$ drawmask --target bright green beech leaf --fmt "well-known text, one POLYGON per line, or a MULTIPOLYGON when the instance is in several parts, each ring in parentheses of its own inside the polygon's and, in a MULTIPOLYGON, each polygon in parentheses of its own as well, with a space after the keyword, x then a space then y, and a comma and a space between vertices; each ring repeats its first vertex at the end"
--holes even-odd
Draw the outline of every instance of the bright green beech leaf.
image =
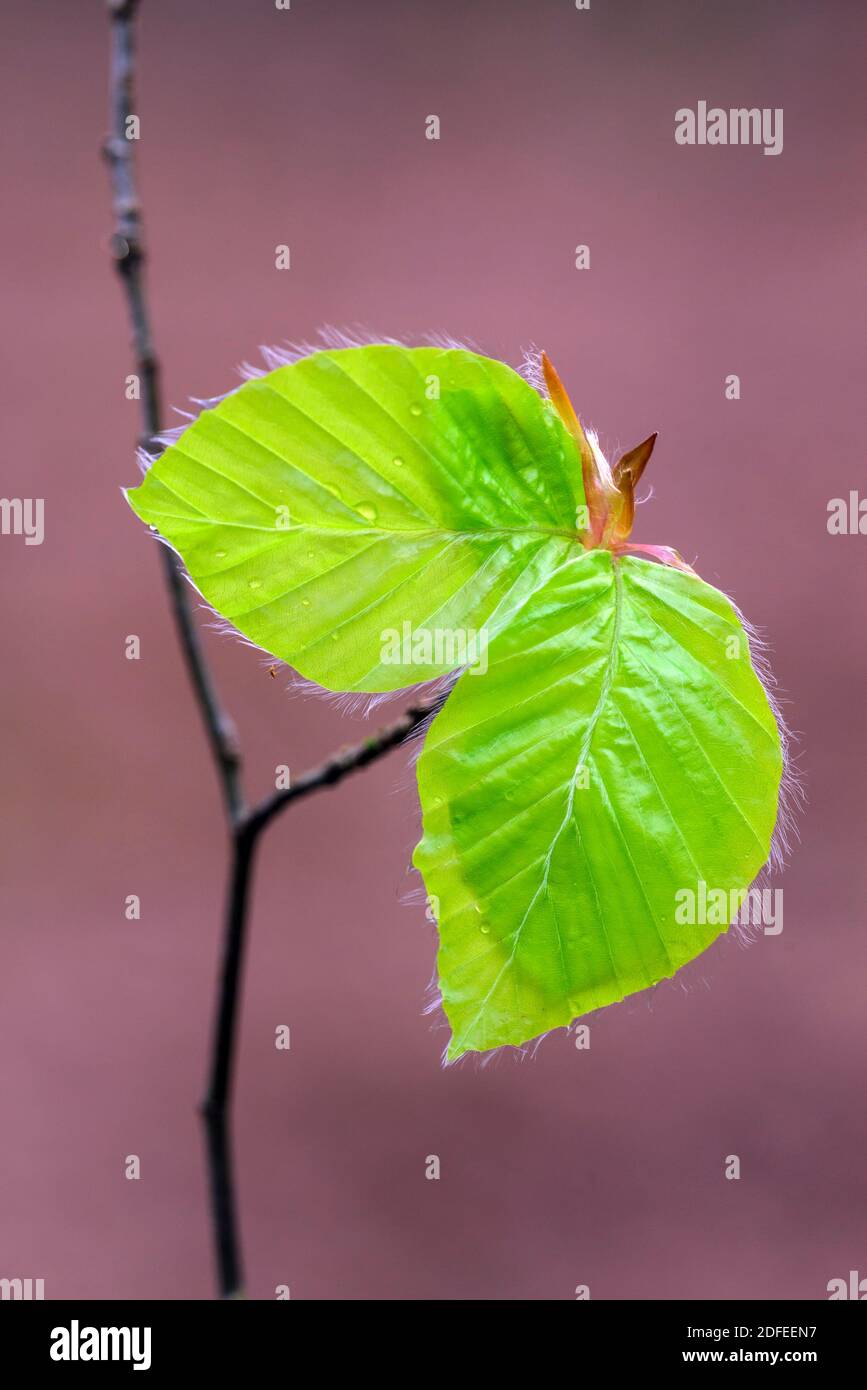
POLYGON ((746 890, 767 859, 776 816, 782 754, 776 722, 750 661, 747 638, 727 598, 692 574, 602 549, 559 568, 490 644, 486 675, 464 674, 431 728, 417 768, 425 830, 414 859, 436 904, 440 936, 439 971, 444 1007, 453 1031, 448 1056, 520 1043, 664 979, 705 949, 730 921, 683 923, 684 889, 701 904, 701 883, 717 891, 746 890))
POLYGON ((452 1034, 448 1057, 526 1041, 671 976, 727 929, 747 888, 769 858, 783 764, 777 723, 752 665, 747 637, 728 599, 700 579, 670 546, 631 543, 636 488, 654 449, 653 434, 610 466, 584 428, 547 356, 540 363, 548 400, 504 364, 463 350, 379 345, 321 351, 251 381, 201 416, 155 461, 129 504, 179 552, 193 581, 210 604, 248 638, 321 685, 340 691, 388 691, 463 669, 431 727, 418 766, 424 833, 414 857, 439 920, 439 983, 452 1034))
POLYGON ((379 345, 319 352, 249 382, 199 417, 152 465, 141 485, 127 494, 132 509, 178 550, 196 587, 214 608, 252 641, 324 687, 350 691, 388 691, 439 675, 466 663, 450 634, 491 636, 507 624, 524 600, 571 554, 581 554, 576 516, 585 502, 577 447, 556 413, 523 378, 502 363, 463 350, 379 345))

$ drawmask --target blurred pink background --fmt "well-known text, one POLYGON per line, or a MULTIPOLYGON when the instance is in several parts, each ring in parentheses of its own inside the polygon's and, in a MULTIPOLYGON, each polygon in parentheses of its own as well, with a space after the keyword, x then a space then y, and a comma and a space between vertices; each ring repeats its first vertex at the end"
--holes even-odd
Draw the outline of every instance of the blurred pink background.
MULTIPOLYGON (((248 959, 235 1116, 242 1233, 251 1296, 342 1299, 569 1298, 585 1283, 594 1298, 824 1298, 828 1279, 867 1269, 864 635, 866 538, 826 533, 827 501, 863 484, 865 8, 857 3, 604 3, 579 13, 568 0, 349 4, 142 0, 138 111, 151 301, 168 405, 225 391, 259 344, 311 336, 325 322, 411 338, 444 330, 514 364, 533 342, 549 351, 576 403, 614 449, 661 430, 634 539, 674 544, 766 631, 810 790, 802 844, 784 878, 785 929, 745 950, 721 941, 681 980, 593 1019, 589 1052, 559 1032, 532 1059, 441 1070, 443 1035, 420 1013, 436 945, 422 907, 402 905, 419 821, 412 769, 404 752, 292 810, 270 830, 261 854, 248 959), (784 108, 784 150, 677 147, 673 112, 699 102, 784 108), (291 245, 292 271, 274 270, 274 246, 291 245), (591 270, 574 270, 575 244, 590 244, 591 270), (278 1023, 291 1025, 291 1052, 274 1050, 278 1023), (741 1181, 724 1180, 726 1155, 741 1156, 741 1181), (425 1157, 440 1155, 441 1181, 424 1180, 425 1157), (727 374, 741 376, 741 401, 724 399, 727 374), (443 123, 438 144, 423 138, 429 113, 443 123)), ((2 925, 0 936, 0 1276, 44 1277, 47 1297, 209 1298, 214 1285, 203 1156, 195 1105, 202 1088, 220 929, 225 842, 215 780, 170 625, 156 551, 118 492, 136 478, 137 405, 123 399, 130 333, 107 253, 110 201, 98 149, 106 127, 107 22, 101 4, 2 4, 3 261, 8 279, 2 366, 5 495, 45 497, 45 544, 0 537, 4 598, 2 925), (142 896, 141 922, 123 918, 128 893, 142 896), (129 633, 141 636, 142 660, 123 659, 129 633), (141 1181, 123 1178, 129 1153, 141 1156, 141 1181)), ((288 693, 248 648, 208 631, 206 645, 244 739, 249 789, 263 795, 279 762, 301 770, 366 727, 322 700, 288 693)))

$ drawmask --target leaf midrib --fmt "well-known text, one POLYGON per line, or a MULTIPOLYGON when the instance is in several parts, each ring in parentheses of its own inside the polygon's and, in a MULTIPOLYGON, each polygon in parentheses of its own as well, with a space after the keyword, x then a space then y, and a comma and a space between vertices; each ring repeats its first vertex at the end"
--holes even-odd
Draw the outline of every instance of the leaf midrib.
MULTIPOLYGON (((512 966, 516 958, 523 929, 537 900, 547 889, 550 866, 557 844, 572 819, 576 781, 580 770, 589 754, 594 734, 604 711, 615 678, 618 662, 623 603, 622 579, 617 559, 612 558, 614 589, 614 624, 605 671, 603 675, 599 698, 590 719, 574 770, 570 780, 565 814, 544 857, 544 870, 539 884, 532 896, 520 922, 512 934, 514 941, 509 955, 503 963, 474 1016, 458 1037, 454 1037, 449 1050, 462 1051, 470 1035, 478 1023, 505 974, 512 966)), ((555 927, 560 937, 555 913, 555 927)))
POLYGON ((580 534, 566 527, 554 528, 537 526, 464 529, 393 527, 375 527, 362 524, 355 527, 331 527, 304 523, 286 527, 269 526, 228 520, 203 515, 183 516, 150 508, 147 513, 151 516, 180 521, 190 526, 207 525, 255 531, 270 535, 287 536, 291 534, 358 537, 363 536, 410 536, 420 538, 467 539, 488 538, 494 539, 515 536, 560 537, 579 544, 582 540, 580 534))

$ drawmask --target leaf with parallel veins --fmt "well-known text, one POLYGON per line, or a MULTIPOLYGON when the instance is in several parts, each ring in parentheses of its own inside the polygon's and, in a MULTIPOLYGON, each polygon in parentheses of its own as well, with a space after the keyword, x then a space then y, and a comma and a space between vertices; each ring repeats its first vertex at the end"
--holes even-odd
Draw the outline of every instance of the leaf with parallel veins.
POLYGON ((726 925, 681 922, 675 912, 677 892, 705 883, 727 892, 745 890, 770 855, 783 759, 777 722, 753 668, 746 634, 728 599, 701 580, 671 547, 631 543, 635 490, 657 438, 652 435, 609 468, 594 436, 587 434, 548 358, 541 359, 549 400, 505 365, 463 350, 378 345, 316 352, 249 382, 202 415, 155 461, 129 505, 179 552, 197 589, 241 633, 318 684, 340 691, 391 691, 467 666, 431 726, 418 766, 424 833, 413 858, 438 909, 440 984, 452 1034, 448 1056, 525 1042, 586 1012, 653 985, 702 952, 726 925), (454 634, 484 636, 484 659, 469 661, 454 634))

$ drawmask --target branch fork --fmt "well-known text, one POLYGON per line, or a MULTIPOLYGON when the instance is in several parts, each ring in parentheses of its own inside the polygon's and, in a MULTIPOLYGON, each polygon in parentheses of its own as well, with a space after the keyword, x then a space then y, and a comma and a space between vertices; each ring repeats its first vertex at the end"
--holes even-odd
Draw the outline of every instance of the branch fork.
MULTIPOLYGON (((242 787, 242 755, 233 720, 223 707, 192 614, 189 588, 178 556, 163 545, 160 550, 178 640, 217 772, 229 831, 229 878, 206 1092, 200 1108, 205 1131, 219 1290, 226 1299, 244 1296, 229 1123, 241 979, 249 913, 249 899, 257 845, 262 832, 290 804, 324 787, 333 786, 409 739, 441 705, 441 695, 412 705, 398 720, 353 747, 344 748, 279 791, 248 808, 242 787)), ((142 386, 141 403, 144 448, 157 453, 161 426, 160 367, 153 345, 143 272, 145 256, 141 227, 141 206, 136 187, 132 143, 125 138, 126 121, 132 112, 135 65, 134 22, 140 0, 106 0, 111 22, 110 94, 112 130, 102 146, 111 184, 114 226, 110 251, 123 287, 130 321, 135 362, 142 386)))

